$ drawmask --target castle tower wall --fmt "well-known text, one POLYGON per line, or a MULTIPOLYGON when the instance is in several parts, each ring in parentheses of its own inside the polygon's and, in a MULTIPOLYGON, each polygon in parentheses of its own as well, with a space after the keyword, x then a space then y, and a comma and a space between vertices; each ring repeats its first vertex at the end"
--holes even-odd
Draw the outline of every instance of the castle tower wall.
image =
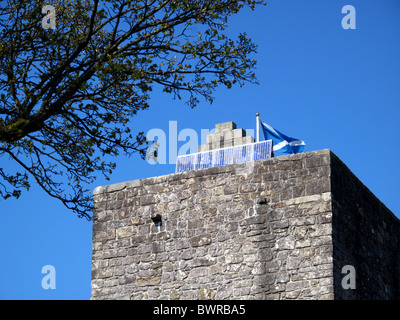
POLYGON ((332 229, 334 272, 334 287, 335 299, 400 299, 400 223, 398 218, 348 169, 338 157, 332 154, 331 159, 332 176, 331 180, 333 197, 332 202, 333 214, 332 229), (342 280, 345 275, 342 271, 344 265, 350 265, 354 267, 356 275, 355 280, 356 288, 352 290, 344 290, 342 286, 342 280))
POLYGON ((92 299, 321 299, 374 298, 393 299, 399 297, 399 252, 400 222, 348 169, 330 150, 320 150, 240 164, 217 167, 132 181, 95 188, 94 195, 92 292, 92 299), (356 272, 356 289, 343 289, 341 282, 344 276, 342 269, 344 265, 354 265, 356 272), (161 216, 161 226, 156 218, 161 216))

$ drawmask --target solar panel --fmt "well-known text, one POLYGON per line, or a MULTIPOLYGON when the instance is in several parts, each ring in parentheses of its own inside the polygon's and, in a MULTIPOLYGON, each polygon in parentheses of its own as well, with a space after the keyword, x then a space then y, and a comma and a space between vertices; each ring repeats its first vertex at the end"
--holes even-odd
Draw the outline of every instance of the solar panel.
POLYGON ((176 168, 176 173, 219 166, 246 162, 251 161, 271 158, 272 150, 272 140, 267 140, 259 142, 231 147, 190 154, 181 155, 177 157, 176 168))

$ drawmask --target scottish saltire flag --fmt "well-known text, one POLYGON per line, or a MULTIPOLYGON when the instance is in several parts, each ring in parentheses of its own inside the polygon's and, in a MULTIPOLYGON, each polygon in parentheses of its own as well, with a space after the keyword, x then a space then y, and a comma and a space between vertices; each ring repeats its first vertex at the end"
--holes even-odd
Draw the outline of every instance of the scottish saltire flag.
POLYGON ((301 140, 294 138, 289 137, 283 134, 260 120, 262 130, 265 140, 273 140, 273 151, 287 154, 298 153, 304 151, 305 142, 301 140))

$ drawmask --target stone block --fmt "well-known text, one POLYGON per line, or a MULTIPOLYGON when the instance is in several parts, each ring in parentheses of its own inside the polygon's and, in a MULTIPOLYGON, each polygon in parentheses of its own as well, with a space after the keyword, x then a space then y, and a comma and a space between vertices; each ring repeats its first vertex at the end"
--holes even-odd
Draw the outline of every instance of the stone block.
POLYGON ((208 144, 212 144, 214 142, 222 140, 220 139, 220 135, 215 133, 211 134, 208 134, 206 137, 206 143, 208 144))
POLYGON ((247 144, 254 143, 254 137, 250 136, 246 136, 244 137, 234 138, 234 144, 235 146, 239 145, 242 145, 247 144))
POLYGON ((200 145, 198 147, 198 152, 205 152, 211 150, 210 145, 211 144, 208 143, 200 145))
POLYGON ((215 131, 218 132, 223 132, 225 130, 233 130, 237 128, 237 126, 234 122, 230 121, 229 122, 221 123, 215 125, 215 131))
POLYGON ((122 238, 129 237, 135 234, 136 233, 136 229, 132 226, 125 226, 127 227, 122 227, 117 229, 117 234, 118 238, 122 238))
POLYGON ((248 136, 244 137, 244 144, 248 144, 256 142, 255 141, 255 140, 253 136, 248 136))
POLYGON ((189 242, 192 247, 197 247, 207 245, 211 243, 211 235, 209 234, 204 234, 206 235, 201 235, 193 237, 189 239, 189 242))
POLYGON ((233 132, 233 138, 241 138, 246 136, 246 134, 245 130, 244 130, 240 128, 241 129, 234 129, 233 132))

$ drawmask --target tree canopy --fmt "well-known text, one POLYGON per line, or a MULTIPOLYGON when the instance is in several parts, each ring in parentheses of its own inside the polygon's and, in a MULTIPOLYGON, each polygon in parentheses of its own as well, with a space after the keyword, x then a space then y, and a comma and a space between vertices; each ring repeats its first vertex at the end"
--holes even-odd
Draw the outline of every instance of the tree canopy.
POLYGON ((0 156, 16 163, 20 169, 16 171, 0 167, 0 194, 1 198, 19 197, 24 189, 29 190, 32 179, 52 197, 56 198, 80 217, 91 219, 92 197, 87 187, 99 173, 108 178, 116 166, 115 161, 104 161, 107 156, 140 154, 144 158, 147 142, 138 124, 134 129, 129 123, 138 111, 149 108, 148 101, 153 87, 158 86, 178 99, 184 99, 190 107, 195 107, 201 97, 212 103, 214 90, 221 85, 230 88, 234 85, 242 86, 246 82, 256 82, 254 71, 256 61, 249 56, 256 51, 256 46, 244 33, 232 40, 224 34, 230 16, 246 6, 253 9, 264 0, 90 0, 26 1, 8 0, 0 2, 0 156), (47 9, 42 13, 45 4, 54 7, 55 16, 46 15, 47 9))

